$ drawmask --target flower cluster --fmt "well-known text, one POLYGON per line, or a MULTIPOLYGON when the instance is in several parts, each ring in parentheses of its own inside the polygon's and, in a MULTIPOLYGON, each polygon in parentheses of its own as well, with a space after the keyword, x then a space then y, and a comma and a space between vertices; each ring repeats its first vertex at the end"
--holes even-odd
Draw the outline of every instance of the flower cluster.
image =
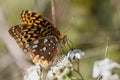
MULTIPOLYGON (((74 70, 74 68, 70 60, 78 59, 82 58, 80 57, 83 56, 85 53, 80 50, 76 49, 72 51, 69 51, 67 56, 62 57, 56 64, 57 65, 51 66, 51 67, 49 71, 47 73, 45 78, 47 78, 44 80, 73 80, 73 78, 75 79, 75 80, 79 78, 79 77, 73 77, 73 75, 72 74, 74 70)), ((43 77, 41 76, 44 76, 42 72, 42 69, 44 68, 40 67, 40 64, 35 64, 35 65, 29 68, 26 75, 24 76, 24 80, 43 80, 43 77)), ((78 72, 79 74, 79 71, 78 72)))
POLYGON ((112 69, 116 68, 120 68, 120 64, 117 63, 113 61, 108 58, 105 59, 100 61, 96 61, 93 68, 93 77, 96 78, 100 75, 102 76, 102 80, 119 80, 119 76, 116 74, 112 74, 112 69))
POLYGON ((24 77, 24 80, 41 80, 41 75, 42 69, 39 65, 35 65, 33 66, 29 68, 28 67, 27 73, 24 77))
POLYGON ((80 59, 81 57, 85 55, 85 52, 82 51, 78 49, 74 49, 73 51, 69 51, 68 54, 68 58, 69 56, 70 60, 76 59, 80 59))
POLYGON ((68 57, 65 56, 59 63, 56 64, 58 65, 56 65, 52 67, 51 67, 50 71, 49 71, 47 76, 49 80, 66 80, 69 76, 69 79, 71 74, 73 70, 73 69, 72 65, 69 60, 68 57))

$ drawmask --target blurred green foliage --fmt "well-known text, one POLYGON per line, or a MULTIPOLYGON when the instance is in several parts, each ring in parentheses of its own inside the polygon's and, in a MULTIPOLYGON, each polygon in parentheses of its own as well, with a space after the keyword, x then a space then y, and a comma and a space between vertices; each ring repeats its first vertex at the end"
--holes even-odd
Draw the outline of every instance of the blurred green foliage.
MULTIPOLYGON (((117 14, 116 8, 118 5, 113 4, 112 1, 108 0, 56 0, 55 3, 56 11, 57 25, 61 32, 64 32, 65 27, 68 25, 72 16, 76 16, 75 17, 70 24, 70 29, 67 33, 68 38, 73 42, 75 48, 78 48, 84 50, 86 53, 85 58, 83 57, 80 63, 81 64, 80 67, 81 73, 82 73, 85 80, 93 80, 92 77, 92 68, 95 61, 98 60, 104 59, 106 43, 106 40, 108 36, 110 39, 110 45, 108 50, 109 56, 109 58, 119 63, 120 63, 120 35, 119 37, 120 29, 120 24, 114 23, 114 18, 115 14, 117 14)), ((17 24, 21 24, 20 15, 20 11, 25 10, 33 10, 40 12, 41 15, 47 16, 48 19, 51 20, 51 10, 50 1, 46 0, 40 0, 36 2, 38 3, 34 2, 37 0, 0 0, 0 6, 3 10, 4 16, 9 27, 17 24)), ((2 53, 6 53, 3 51, 7 50, 6 47, 3 46, 5 45, 0 39, 0 48, 1 46, 0 52, 0 56, 2 53)), ((21 80, 21 78, 19 79, 13 77, 10 79, 3 79, 5 80, 21 80)), ((119 75, 120 73, 120 71, 116 71, 119 75)), ((6 71, 6 70, 4 71, 10 73, 10 71, 6 71)), ((6 76, 11 76, 8 74, 6 74, 6 76)), ((120 20, 120 17, 117 17, 115 19, 119 18, 120 20)), ((119 16, 120 16, 120 14, 118 15, 119 16)))
POLYGON ((0 57, 1 57, 8 53, 8 49, 7 49, 6 45, 2 39, 0 39, 0 57))

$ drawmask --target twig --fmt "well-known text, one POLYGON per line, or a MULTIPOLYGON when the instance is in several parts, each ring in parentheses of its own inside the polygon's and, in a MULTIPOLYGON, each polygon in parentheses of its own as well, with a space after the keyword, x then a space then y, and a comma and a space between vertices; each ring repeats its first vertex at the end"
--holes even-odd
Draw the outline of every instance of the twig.
POLYGON ((56 22, 55 9, 55 3, 54 5, 55 1, 53 0, 51 0, 51 4, 52 16, 52 20, 55 27, 56 27, 56 22))

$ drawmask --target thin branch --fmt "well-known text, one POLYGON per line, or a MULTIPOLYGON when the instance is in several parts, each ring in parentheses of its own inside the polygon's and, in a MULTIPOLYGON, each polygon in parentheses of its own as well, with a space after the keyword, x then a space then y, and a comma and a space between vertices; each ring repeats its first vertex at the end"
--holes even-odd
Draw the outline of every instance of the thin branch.
POLYGON ((56 21, 55 8, 55 1, 53 0, 51 0, 51 4, 52 16, 52 20, 55 27, 56 27, 56 21))

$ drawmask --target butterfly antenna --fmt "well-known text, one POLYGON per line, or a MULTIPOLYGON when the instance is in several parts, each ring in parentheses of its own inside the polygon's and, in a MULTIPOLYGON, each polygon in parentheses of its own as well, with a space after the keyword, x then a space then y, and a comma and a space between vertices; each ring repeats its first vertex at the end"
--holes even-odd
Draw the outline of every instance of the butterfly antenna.
MULTIPOLYGON (((69 22, 66 28, 62 34, 63 36, 67 33, 70 28, 70 25, 74 18, 74 17, 73 15, 69 22)), ((68 46, 70 50, 73 50, 73 45, 72 41, 68 38, 67 37, 67 41, 66 41, 68 46), (71 45, 69 43, 70 41, 71 45)))
POLYGON ((71 19, 70 20, 70 21, 62 34, 65 35, 68 31, 70 29, 70 25, 74 18, 74 16, 73 15, 71 19))

